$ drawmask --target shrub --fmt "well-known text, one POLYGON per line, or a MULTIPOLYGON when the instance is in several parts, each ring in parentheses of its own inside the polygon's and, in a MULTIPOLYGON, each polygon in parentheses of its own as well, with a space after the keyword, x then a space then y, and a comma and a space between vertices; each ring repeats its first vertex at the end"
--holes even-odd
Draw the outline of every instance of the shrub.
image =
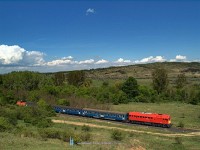
POLYGON ((185 118, 185 114, 183 112, 181 118, 185 118))
POLYGON ((7 118, 1 117, 0 118, 0 132, 3 132, 7 130, 11 129, 12 126, 9 122, 7 118))
POLYGON ((33 132, 29 129, 24 129, 26 130, 21 131, 21 136, 26 137, 34 137, 35 136, 33 132))
POLYGON ((124 138, 122 132, 118 131, 119 130, 114 130, 111 135, 111 138, 115 140, 120 141, 124 138))
POLYGON ((70 104, 68 100, 64 99, 59 99, 57 102, 58 105, 62 105, 69 106, 70 104))
POLYGON ((43 128, 50 127, 52 124, 51 119, 40 119, 42 120, 38 121, 37 126, 43 128))
POLYGON ((75 134, 71 136, 74 140, 75 145, 76 144, 79 143, 83 141, 81 138, 80 134, 75 134))
POLYGON ((176 144, 180 144, 181 146, 182 142, 182 139, 179 137, 175 137, 175 142, 176 144))
POLYGON ((82 128, 83 131, 87 132, 91 130, 91 128, 89 126, 85 125, 83 125, 82 128))
POLYGON ((132 131, 129 135, 129 137, 133 137, 134 135, 134 133, 132 131))
POLYGON ((91 134, 89 133, 82 133, 80 137, 82 141, 89 141, 91 138, 91 134))
POLYGON ((193 98, 189 103, 193 105, 198 105, 198 99, 197 98, 193 98))
POLYGON ((178 127, 183 128, 184 126, 184 124, 181 120, 178 125, 178 127))
POLYGON ((62 133, 57 130, 53 129, 40 129, 39 132, 40 136, 44 139, 48 138, 57 139, 61 139, 62 135, 62 133))
POLYGON ((6 107, 0 107, 0 116, 6 118, 7 121, 12 125, 16 125, 17 123, 17 115, 18 113, 15 109, 15 107, 10 107, 12 108, 6 107))
POLYGON ((138 102, 149 103, 150 101, 149 97, 142 95, 138 95, 140 96, 135 97, 135 101, 138 102))

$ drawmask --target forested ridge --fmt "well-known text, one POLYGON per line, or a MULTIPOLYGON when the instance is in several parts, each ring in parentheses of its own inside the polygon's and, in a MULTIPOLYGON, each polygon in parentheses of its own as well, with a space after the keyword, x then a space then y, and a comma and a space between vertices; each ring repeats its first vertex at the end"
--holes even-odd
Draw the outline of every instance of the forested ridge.
MULTIPOLYGON (((127 73, 122 71, 125 68, 130 67, 128 66, 114 68, 113 71, 117 69, 120 74, 127 74, 126 78, 117 80, 104 78, 105 79, 95 79, 90 76, 97 74, 107 71, 108 75, 113 68, 102 69, 79 71, 61 72, 44 74, 36 72, 25 71, 21 72, 13 72, 6 74, 0 75, 0 105, 9 104, 15 104, 17 100, 24 100, 36 102, 43 101, 49 104, 69 105, 75 107, 98 107, 98 104, 105 104, 114 103, 112 104, 127 103, 132 101, 139 102, 156 102, 179 101, 187 103, 198 104, 199 100, 199 83, 194 81, 192 83, 190 74, 198 76, 198 64, 194 63, 194 65, 182 63, 171 63, 167 66, 166 63, 160 64, 153 64, 139 65, 140 67, 147 68, 151 77, 148 78, 148 84, 142 84, 138 78, 139 77, 132 76, 127 73), (181 68, 175 75, 171 70, 181 68), (195 74, 191 72, 191 68, 196 69, 195 74), (187 73, 183 71, 187 69, 187 73), (99 84, 95 84, 97 80, 99 84), (188 66, 190 66, 190 72, 189 70, 188 66), (171 78, 173 73, 173 79, 171 78)), ((137 72, 137 69, 129 70, 129 72, 137 72)), ((141 76, 143 76, 144 72, 141 72, 141 76)), ((199 79, 197 76, 195 79, 199 79)))

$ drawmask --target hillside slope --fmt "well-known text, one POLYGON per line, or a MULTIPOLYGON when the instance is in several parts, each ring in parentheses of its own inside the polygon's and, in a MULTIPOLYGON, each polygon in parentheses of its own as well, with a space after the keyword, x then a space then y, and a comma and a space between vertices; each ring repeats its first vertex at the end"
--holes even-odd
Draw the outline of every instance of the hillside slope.
POLYGON ((190 63, 180 62, 164 62, 162 63, 157 63, 145 64, 141 64, 126 66, 113 67, 96 69, 86 70, 86 74, 88 78, 95 79, 124 79, 130 76, 132 76, 136 78, 147 79, 151 78, 151 74, 154 69, 160 67, 161 67, 165 68, 168 72, 170 78, 174 78, 177 77, 178 74, 183 73, 188 77, 191 78, 200 78, 200 63, 194 62, 190 63))

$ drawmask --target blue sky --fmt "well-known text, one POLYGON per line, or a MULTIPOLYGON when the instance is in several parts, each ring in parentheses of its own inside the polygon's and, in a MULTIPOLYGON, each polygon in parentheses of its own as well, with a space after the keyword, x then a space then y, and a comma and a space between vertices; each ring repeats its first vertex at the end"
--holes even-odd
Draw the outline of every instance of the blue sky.
POLYGON ((133 1, 76 1, 46 1, 0 1, 0 69, 2 73, 18 70, 31 70, 44 72, 65 70, 86 69, 122 65, 168 61, 200 61, 200 1, 190 0, 178 1, 180 0, 158 1, 141 1, 137 0, 133 1))

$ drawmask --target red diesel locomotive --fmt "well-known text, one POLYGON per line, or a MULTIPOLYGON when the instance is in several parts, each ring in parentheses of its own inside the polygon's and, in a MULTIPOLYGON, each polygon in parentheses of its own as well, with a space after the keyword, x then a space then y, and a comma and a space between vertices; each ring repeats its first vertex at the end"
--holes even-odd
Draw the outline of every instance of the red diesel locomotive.
POLYGON ((133 123, 144 124, 156 126, 167 127, 169 128, 171 125, 171 119, 169 115, 165 114, 150 113, 138 112, 129 112, 128 114, 128 118, 129 122, 133 123))

